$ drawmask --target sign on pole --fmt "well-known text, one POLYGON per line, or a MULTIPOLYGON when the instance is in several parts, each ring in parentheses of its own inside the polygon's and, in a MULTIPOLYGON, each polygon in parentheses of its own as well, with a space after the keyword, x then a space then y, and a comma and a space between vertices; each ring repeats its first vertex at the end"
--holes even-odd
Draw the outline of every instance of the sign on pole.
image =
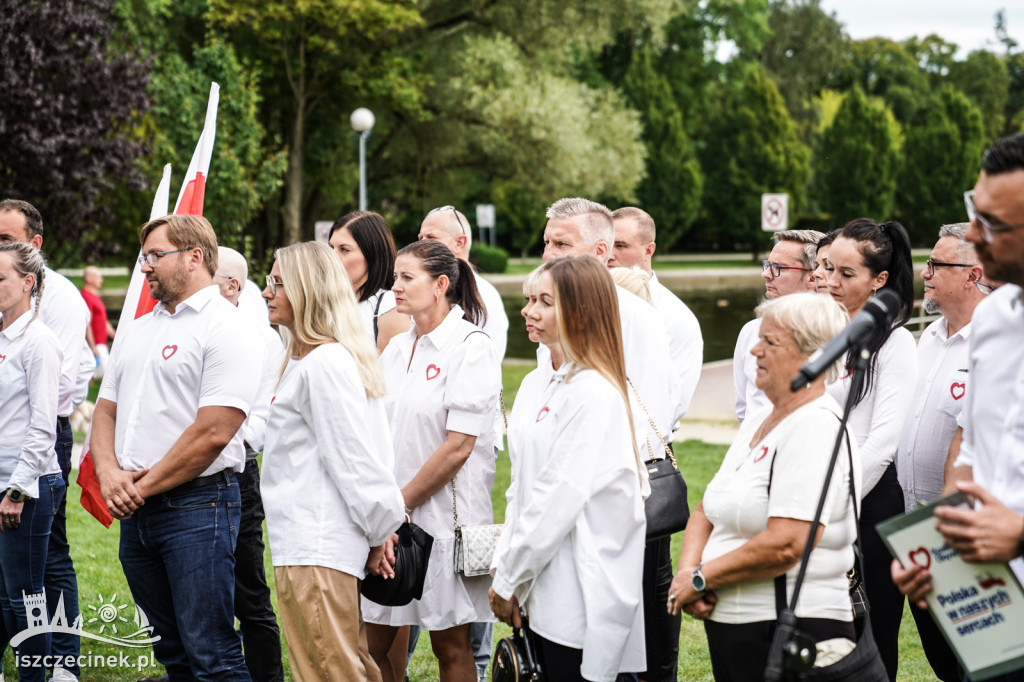
POLYGON ((761 226, 763 231, 770 232, 775 232, 787 229, 788 223, 788 194, 784 193, 767 193, 761 195, 761 226))
POLYGON ((490 230, 490 243, 493 247, 495 243, 495 206, 492 204, 478 204, 476 207, 476 218, 478 229, 480 233, 479 240, 483 242, 483 233, 485 229, 490 230))

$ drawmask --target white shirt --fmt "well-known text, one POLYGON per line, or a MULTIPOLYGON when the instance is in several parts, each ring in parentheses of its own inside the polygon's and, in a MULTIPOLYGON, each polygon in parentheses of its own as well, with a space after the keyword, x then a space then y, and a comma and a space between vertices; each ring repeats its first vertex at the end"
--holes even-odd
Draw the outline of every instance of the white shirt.
POLYGON ((69 279, 47 267, 44 276, 44 286, 38 318, 56 335, 61 346, 62 360, 57 415, 64 417, 69 416, 73 410, 73 398, 83 369, 80 363, 83 351, 89 352, 90 358, 87 366, 89 378, 95 367, 85 337, 90 318, 89 310, 79 291, 69 279))
MULTIPOLYGON (((973 480, 1018 514, 1024 514, 1024 341, 1024 305, 1021 288, 1007 283, 980 302, 973 315, 969 370, 975 388, 981 391, 980 397, 973 390, 967 394, 964 410, 964 434, 956 466, 971 466, 973 480)), ((1017 557, 1011 564, 1020 580, 1024 580, 1024 561, 1017 557)))
POLYGON ((61 359, 60 342, 50 329, 38 319, 29 324, 34 312, 31 308, 0 331, 0 416, 0 480, 6 488, 16 486, 32 498, 38 498, 38 478, 42 475, 60 472, 54 449, 61 359))
POLYGON ((269 314, 267 302, 263 299, 261 294, 263 286, 248 280, 240 291, 238 303, 239 308, 253 318, 261 322, 265 325, 269 325, 269 314))
MULTIPOLYGON (((840 423, 841 407, 827 394, 792 412, 763 439, 749 448, 750 439, 772 411, 759 411, 743 422, 714 479, 708 484, 702 505, 713 529, 701 556, 705 563, 738 548, 766 529, 769 517, 813 521, 840 423)), ((795 613, 800 618, 825 618, 849 622, 853 619, 846 572, 853 565, 856 528, 849 496, 849 455, 844 444, 840 451, 821 520, 825 527, 822 538, 812 551, 795 613)), ((773 578, 715 590, 718 600, 710 618, 716 622, 736 624, 777 619, 773 578)), ((787 571, 787 598, 791 598, 800 564, 787 571)), ((860 468, 856 444, 852 448, 855 488, 859 488, 860 468)))
MULTIPOLYGON (((626 372, 640 398, 658 429, 657 433, 647 425, 648 421, 642 413, 635 417, 635 423, 643 424, 644 428, 637 432, 637 441, 642 444, 649 440, 656 458, 661 459, 665 457, 664 449, 656 447, 659 436, 668 441, 674 426, 678 391, 676 375, 669 348, 668 335, 656 310, 642 299, 616 285, 622 333, 626 372)), ((537 350, 538 368, 549 373, 553 372, 549 350, 542 343, 537 350)))
POLYGON ((358 308, 366 328, 369 339, 375 348, 377 340, 374 331, 374 320, 378 318, 396 307, 396 300, 394 294, 391 290, 381 289, 366 300, 358 303, 358 308), (380 304, 378 308, 378 300, 380 304))
MULTIPOLYGON (((463 319, 463 309, 456 304, 436 329, 418 339, 416 327, 393 338, 381 357, 388 389, 385 403, 394 440, 396 478, 400 487, 407 485, 446 439, 448 430, 476 437, 472 453, 458 473, 456 484, 460 525, 480 525, 493 523, 491 492, 495 468, 493 437, 494 408, 500 388, 500 366, 489 338, 474 325, 463 319)), ((455 537, 451 485, 446 485, 413 511, 413 520, 438 540, 455 537)))
POLYGON ((759 333, 761 325, 761 319, 757 318, 745 324, 738 335, 733 358, 734 392, 734 405, 738 420, 742 423, 747 416, 771 407, 771 403, 762 391, 756 385, 756 378, 757 360, 750 352, 759 340, 759 333))
POLYGON ((285 350, 279 333, 268 324, 257 319, 250 320, 252 333, 257 340, 263 343, 263 364, 256 396, 245 422, 240 430, 243 434, 243 441, 256 453, 263 451, 268 418, 275 389, 278 383, 285 357, 285 350))
POLYGON ((503 301, 500 294, 494 286, 474 270, 475 281, 486 312, 486 320, 481 328, 491 338, 495 348, 496 357, 501 361, 504 357, 506 349, 509 324, 503 301))
POLYGON ((530 616, 530 627, 545 639, 583 651, 582 674, 587 680, 613 681, 618 672, 646 670, 642 597, 642 582, 646 521, 624 402, 618 391, 594 370, 580 370, 567 379, 572 363, 566 363, 545 382, 543 372, 533 371, 522 383, 510 418, 509 435, 513 482, 508 491, 505 526, 494 559, 493 589, 506 600, 515 594, 530 616))
MULTIPOLYGON (((150 313, 139 318, 119 334, 98 396, 116 403, 115 451, 120 467, 127 471, 139 471, 151 467, 165 456, 185 430, 194 423, 199 408, 209 406, 234 407, 248 414, 255 399, 261 374, 252 368, 263 368, 262 346, 250 331, 245 314, 222 297, 217 286, 211 284, 178 304, 172 316, 161 302, 150 313)), ((226 469, 242 472, 246 461, 240 428, 218 457, 201 475, 210 475, 226 469)))
POLYGON ((353 356, 341 343, 330 343, 319 346, 302 359, 291 358, 275 394, 269 417, 261 486, 273 566, 311 565, 328 567, 362 579, 365 575, 365 564, 370 547, 378 546, 401 525, 405 507, 392 470, 393 458, 391 438, 382 401, 367 398, 353 356))
MULTIPOLYGON (((894 330, 878 352, 874 380, 871 389, 851 412, 848 427, 859 447, 863 474, 862 496, 870 493, 895 458, 909 410, 914 398, 918 366, 916 344, 910 332, 901 327, 894 330)), ((837 381, 827 385, 827 391, 843 407, 850 389, 851 375, 847 373, 837 381)))
POLYGON ((940 497, 944 483, 944 468, 950 443, 959 424, 959 420, 969 387, 968 356, 971 323, 967 324, 955 334, 949 337, 946 318, 939 318, 925 329, 918 342, 918 380, 897 455, 897 473, 904 496, 906 512, 912 511, 922 503, 932 502, 940 497))
POLYGON ((696 317, 686 304, 658 281, 656 273, 652 272, 649 281, 650 291, 654 306, 662 318, 668 335, 671 355, 677 371, 677 389, 679 393, 679 402, 676 413, 677 420, 683 416, 688 409, 699 382, 703 360, 703 340, 699 323, 696 317))

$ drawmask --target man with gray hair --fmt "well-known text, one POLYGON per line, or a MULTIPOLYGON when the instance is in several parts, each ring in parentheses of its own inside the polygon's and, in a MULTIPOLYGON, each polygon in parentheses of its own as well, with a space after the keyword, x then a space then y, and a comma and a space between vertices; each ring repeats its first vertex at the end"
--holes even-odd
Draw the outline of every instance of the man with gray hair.
MULTIPOLYGON (((765 283, 765 298, 769 300, 789 294, 815 290, 814 273, 818 242, 825 234, 814 230, 789 230, 773 233, 775 243, 767 259, 762 261, 762 278, 765 283)), ((755 319, 747 323, 741 330, 738 336, 733 356, 734 394, 734 404, 737 417, 740 422, 757 411, 771 406, 763 392, 756 387, 757 363, 750 351, 758 341, 761 320, 755 319)))
POLYGON ((235 576, 234 613, 239 622, 245 662, 253 682, 284 682, 280 635, 265 574, 264 561, 263 522, 265 518, 260 491, 260 473, 257 458, 263 448, 271 402, 285 353, 280 336, 259 313, 259 308, 246 308, 241 303, 244 291, 253 287, 247 287, 248 267, 244 256, 234 249, 218 246, 218 265, 214 278, 222 296, 241 311, 251 327, 251 335, 260 341, 264 349, 262 374, 256 397, 249 414, 241 428, 246 457, 244 470, 237 475, 241 504, 241 513, 235 549, 235 576))
MULTIPOLYGON (((617 286, 626 372, 645 414, 634 414, 634 420, 639 422, 636 435, 647 445, 640 445, 642 456, 663 458, 662 440, 668 437, 674 424, 680 395, 665 325, 659 313, 643 300, 617 286), (657 427, 657 431, 645 425, 648 416, 657 427)), ((681 616, 669 616, 665 607, 673 575, 671 559, 670 536, 647 543, 644 556, 642 617, 631 637, 644 636, 647 670, 639 673, 640 679, 657 682, 676 679, 681 616)), ((570 254, 589 254, 608 264, 615 238, 614 218, 610 210, 601 204, 583 198, 564 198, 552 204, 546 212, 548 220, 544 233, 544 261, 570 254)), ((538 366, 552 371, 548 348, 542 344, 538 347, 538 366)))
MULTIPOLYGON (((922 272, 924 283, 924 308, 929 314, 941 313, 942 317, 930 324, 921 335, 918 346, 918 386, 897 453, 897 472, 908 512, 940 498, 944 487, 946 466, 951 466, 958 452, 962 429, 961 414, 970 383, 967 369, 972 314, 985 295, 976 285, 984 274, 973 245, 963 239, 969 223, 959 223, 940 227, 939 237, 922 272)), ((957 660, 931 617, 912 602, 911 607, 927 658, 936 676, 945 682, 962 680, 957 660)))

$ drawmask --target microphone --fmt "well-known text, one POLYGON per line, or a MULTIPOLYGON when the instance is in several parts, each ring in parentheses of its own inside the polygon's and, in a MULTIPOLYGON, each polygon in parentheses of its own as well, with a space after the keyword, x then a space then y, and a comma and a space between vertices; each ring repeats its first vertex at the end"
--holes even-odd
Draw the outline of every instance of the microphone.
POLYGON ((824 347, 816 356, 807 361, 791 382, 791 390, 795 392, 827 371, 836 360, 850 349, 860 345, 883 324, 887 328, 891 325, 901 306, 900 297, 890 289, 883 289, 870 299, 845 328, 824 347))

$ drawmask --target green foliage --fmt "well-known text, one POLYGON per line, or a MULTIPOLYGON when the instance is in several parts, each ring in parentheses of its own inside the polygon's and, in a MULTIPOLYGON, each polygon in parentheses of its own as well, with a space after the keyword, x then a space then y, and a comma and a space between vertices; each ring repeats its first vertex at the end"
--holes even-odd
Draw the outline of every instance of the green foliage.
POLYGON ((502 218, 503 223, 507 224, 512 246, 519 251, 521 257, 528 256, 530 250, 538 241, 546 224, 545 215, 546 208, 551 202, 533 193, 529 187, 514 182, 498 181, 491 187, 491 194, 495 203, 496 211, 502 218))
POLYGON ((504 273, 508 264, 508 253, 503 249, 499 247, 492 247, 486 244, 482 244, 478 242, 472 242, 469 255, 469 261, 478 268, 479 271, 485 273, 504 273))
POLYGON ((992 142, 1003 135, 1005 120, 1005 109, 1007 105, 1011 81, 1006 59, 984 50, 977 50, 970 53, 965 61, 952 63, 949 74, 949 83, 965 95, 978 109, 982 116, 986 142, 992 142))
POLYGON ((858 85, 854 86, 844 97, 832 123, 821 136, 815 159, 815 192, 821 208, 831 216, 833 224, 840 225, 851 219, 864 216, 884 220, 891 215, 899 166, 898 147, 892 131, 892 117, 888 110, 872 106, 858 85))
POLYGON ((899 184, 899 209, 901 220, 909 229, 912 239, 918 243, 933 243, 938 228, 943 224, 963 221, 965 217, 962 201, 962 192, 972 187, 977 176, 985 143, 981 113, 962 93, 946 88, 928 99, 906 136, 904 147, 904 167, 899 184))
POLYGON ((706 213, 700 220, 695 241, 701 246, 745 248, 756 251, 760 235, 760 197, 763 192, 787 192, 790 196, 790 213, 797 216, 802 207, 809 171, 807 149, 798 138, 778 90, 762 68, 754 66, 746 74, 740 87, 721 86, 721 100, 717 103, 718 117, 708 123, 705 149, 701 157, 705 173, 704 206, 706 213))
POLYGON ((845 91, 857 83, 867 96, 880 96, 890 106, 897 120, 904 124, 911 120, 929 92, 928 79, 911 53, 902 45, 883 37, 851 42, 846 58, 832 79, 832 87, 845 91))
POLYGON ((915 36, 903 42, 903 46, 923 71, 927 74, 932 85, 940 85, 948 75, 955 61, 955 56, 958 46, 941 38, 935 34, 930 34, 921 40, 915 36))

